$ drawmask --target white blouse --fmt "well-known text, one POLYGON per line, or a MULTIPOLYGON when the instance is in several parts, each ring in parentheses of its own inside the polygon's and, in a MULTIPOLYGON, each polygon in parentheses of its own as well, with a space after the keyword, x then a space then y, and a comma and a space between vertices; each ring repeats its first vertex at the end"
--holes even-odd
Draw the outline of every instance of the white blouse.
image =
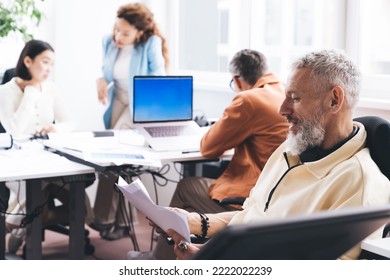
POLYGON ((41 90, 31 86, 26 86, 23 92, 16 83, 16 78, 14 78, 6 84, 0 86, 0 121, 7 132, 17 138, 35 134, 40 132, 44 128, 50 125, 54 127, 54 132, 65 132, 70 131, 72 127, 67 113, 64 107, 64 103, 61 95, 54 83, 50 81, 46 81, 41 84, 41 90))
POLYGON ((115 87, 121 91, 125 91, 127 94, 129 85, 130 66, 131 58, 133 51, 133 45, 129 45, 122 48, 120 50, 114 65, 113 72, 113 78, 115 83, 115 87))

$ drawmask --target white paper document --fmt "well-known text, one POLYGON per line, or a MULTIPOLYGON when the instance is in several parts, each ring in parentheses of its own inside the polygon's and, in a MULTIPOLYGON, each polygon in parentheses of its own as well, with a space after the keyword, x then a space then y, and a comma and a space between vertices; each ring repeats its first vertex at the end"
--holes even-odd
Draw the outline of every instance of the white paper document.
POLYGON ((155 204, 150 197, 145 187, 142 182, 138 179, 129 184, 122 178, 120 176, 117 185, 128 201, 148 218, 164 231, 170 229, 174 230, 186 239, 186 241, 190 242, 190 235, 188 223, 187 218, 184 214, 173 211, 161 206, 155 204))
POLYGON ((99 163, 103 163, 110 162, 118 166, 125 164, 141 165, 150 167, 161 168, 162 164, 161 161, 152 157, 143 149, 135 147, 102 147, 100 148, 85 148, 83 151, 83 156, 85 160, 92 162, 99 163))
POLYGON ((162 165, 161 160, 157 159, 143 146, 137 145, 139 146, 128 145, 121 142, 125 140, 126 133, 122 132, 114 137, 94 137, 92 132, 74 132, 76 133, 64 134, 51 134, 49 140, 43 140, 44 144, 49 147, 83 159, 83 160, 103 165, 110 165, 111 163, 118 166, 126 164, 148 166, 154 168, 161 168, 162 165))

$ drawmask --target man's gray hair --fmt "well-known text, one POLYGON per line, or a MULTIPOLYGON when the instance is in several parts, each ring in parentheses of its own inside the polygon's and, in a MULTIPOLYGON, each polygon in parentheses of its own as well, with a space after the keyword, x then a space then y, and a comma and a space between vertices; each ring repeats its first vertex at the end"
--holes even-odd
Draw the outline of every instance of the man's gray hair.
POLYGON ((257 51, 248 49, 244 49, 236 53, 229 64, 229 72, 234 76, 239 76, 245 81, 252 86, 257 82, 260 77, 267 73, 268 69, 266 58, 263 54, 257 51))
POLYGON ((293 64, 293 68, 297 69, 302 68, 310 68, 311 72, 310 76, 317 84, 316 89, 321 93, 330 89, 334 86, 340 86, 344 91, 347 104, 352 111, 355 108, 359 99, 360 83, 360 73, 355 64, 344 53, 333 50, 324 50, 316 52, 312 52, 299 59, 293 64))

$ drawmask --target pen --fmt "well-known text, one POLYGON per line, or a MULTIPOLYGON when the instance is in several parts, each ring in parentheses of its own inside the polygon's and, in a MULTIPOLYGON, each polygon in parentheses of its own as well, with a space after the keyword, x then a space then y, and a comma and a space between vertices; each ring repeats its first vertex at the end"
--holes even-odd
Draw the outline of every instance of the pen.
POLYGON ((195 153, 200 152, 198 151, 182 151, 182 154, 195 153))
POLYGON ((83 151, 74 148, 64 147, 63 148, 71 151, 80 152, 80 153, 83 151))
POLYGON ((112 86, 113 87, 114 86, 114 82, 113 81, 111 82, 107 85, 107 90, 110 90, 112 86))

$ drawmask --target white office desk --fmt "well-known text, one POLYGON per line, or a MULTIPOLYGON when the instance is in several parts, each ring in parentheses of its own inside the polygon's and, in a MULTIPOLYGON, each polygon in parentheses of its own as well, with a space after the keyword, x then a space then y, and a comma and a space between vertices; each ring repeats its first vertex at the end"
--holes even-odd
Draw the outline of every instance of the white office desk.
POLYGON ((364 240, 361 245, 361 248, 365 250, 390 259, 390 237, 386 238, 374 239, 367 240, 364 240))
MULTIPOLYGON (((41 183, 43 179, 49 180, 59 177, 70 183, 70 205, 69 222, 70 226, 69 247, 69 255, 71 259, 84 259, 84 219, 85 211, 84 207, 85 199, 85 194, 84 190, 85 184, 76 177, 89 174, 94 174, 95 170, 93 168, 70 161, 65 158, 41 149, 27 149, 18 150, 14 149, 0 151, 0 182, 19 180, 26 180, 26 203, 27 213, 29 213, 38 205, 42 204, 43 199, 41 189, 41 183)), ((33 220, 31 224, 27 226, 26 247, 26 259, 42 259, 42 248, 41 244, 42 236, 42 222, 40 216, 33 220)), ((0 219, 0 259, 5 259, 5 220, 3 215, 0 219)), ((4 184, 0 184, 0 188, 4 188, 4 184)))
MULTIPOLYGON (((174 162, 191 162, 208 161, 212 160, 202 156, 200 152, 184 152, 179 151, 163 152, 158 152, 153 150, 146 145, 142 136, 138 134, 133 130, 120 130, 118 131, 111 131, 115 134, 110 137, 93 137, 92 134, 84 133, 74 133, 67 135, 56 135, 48 140, 44 140, 43 144, 47 147, 52 149, 58 151, 73 160, 87 164, 96 168, 102 167, 126 165, 140 165, 159 168, 163 163, 174 162), (101 157, 93 156, 99 153, 101 157)), ((230 159, 233 154, 233 149, 224 153, 219 159, 230 159)))
MULTIPOLYGON (((119 173, 128 168, 140 168, 138 167, 159 169, 163 164, 175 162, 187 163, 184 173, 185 176, 200 174, 200 166, 196 163, 213 160, 203 157, 200 152, 194 152, 184 153, 180 151, 168 152, 158 152, 154 151, 147 146, 143 137, 132 130, 121 130, 119 131, 110 131, 114 135, 102 137, 94 137, 93 133, 83 132, 70 133, 69 135, 50 135, 48 140, 42 141, 43 145, 49 150, 62 155, 73 161, 87 165, 93 168, 98 172, 104 172, 106 171, 119 173)), ((214 160, 225 159, 230 159, 234 152, 230 151, 219 158, 214 160)))

